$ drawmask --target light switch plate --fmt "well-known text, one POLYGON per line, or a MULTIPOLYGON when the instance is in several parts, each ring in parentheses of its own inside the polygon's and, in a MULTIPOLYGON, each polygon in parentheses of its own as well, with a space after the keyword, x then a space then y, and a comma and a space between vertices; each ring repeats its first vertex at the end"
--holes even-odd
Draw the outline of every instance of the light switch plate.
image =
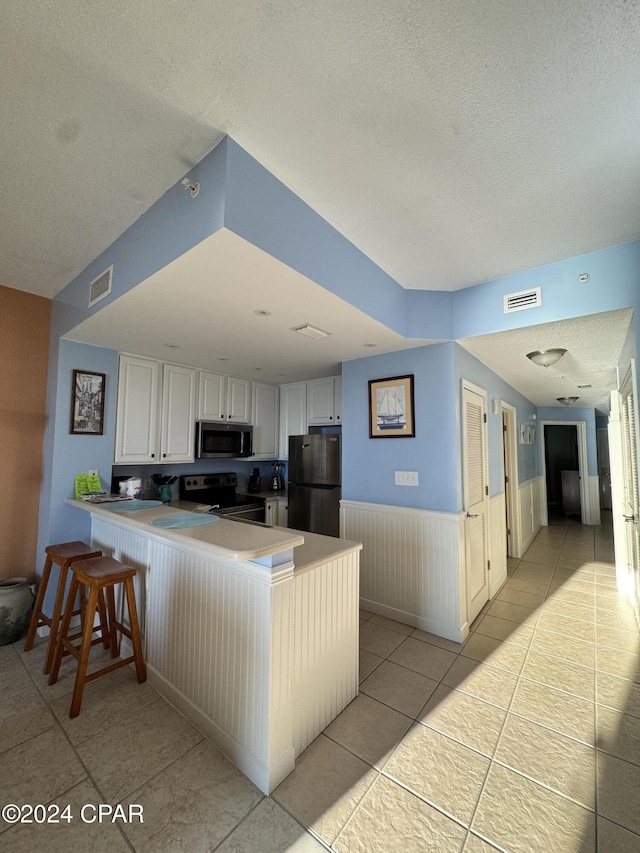
POLYGON ((97 469, 90 469, 88 473, 90 477, 91 476, 99 476, 99 470, 97 469))
POLYGON ((395 471, 395 485, 400 486, 418 486, 419 484, 417 471, 395 471))

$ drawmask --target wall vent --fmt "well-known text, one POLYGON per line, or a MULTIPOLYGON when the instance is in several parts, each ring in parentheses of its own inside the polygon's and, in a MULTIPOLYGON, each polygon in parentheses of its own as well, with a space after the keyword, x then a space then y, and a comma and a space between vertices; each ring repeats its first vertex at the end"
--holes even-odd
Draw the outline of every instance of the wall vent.
POLYGON ((535 307, 542 306, 541 286, 534 289, 508 294, 503 297, 504 303, 504 313, 510 313, 535 307))
POLYGON ((111 293, 112 287, 113 264, 110 267, 94 279, 90 284, 90 288, 88 307, 91 307, 111 293))

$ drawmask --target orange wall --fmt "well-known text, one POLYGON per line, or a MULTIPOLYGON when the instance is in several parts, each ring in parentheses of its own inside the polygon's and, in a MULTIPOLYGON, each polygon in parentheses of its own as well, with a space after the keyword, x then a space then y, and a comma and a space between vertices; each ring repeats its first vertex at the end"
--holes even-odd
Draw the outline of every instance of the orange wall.
POLYGON ((42 449, 45 418, 45 407, 51 303, 48 299, 0 286, 0 457, 2 468, 0 480, 0 578, 26 576, 31 582, 35 575, 38 513, 42 465, 42 449))

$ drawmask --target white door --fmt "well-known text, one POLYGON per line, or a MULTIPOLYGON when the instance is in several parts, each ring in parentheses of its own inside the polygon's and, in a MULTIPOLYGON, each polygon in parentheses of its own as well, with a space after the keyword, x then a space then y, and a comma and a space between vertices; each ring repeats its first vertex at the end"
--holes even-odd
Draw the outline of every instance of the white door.
POLYGON ((640 622, 640 492, 638 474, 638 442, 637 431, 639 424, 638 414, 637 383, 635 361, 632 361, 630 370, 622 386, 621 392, 624 478, 624 519, 626 523, 627 553, 629 578, 628 589, 631 602, 634 607, 638 621, 640 622))
POLYGON ((470 626, 489 597, 488 560, 488 497, 486 415, 486 392, 465 383, 463 387, 463 461, 464 495, 466 514, 466 536, 467 619, 470 626))

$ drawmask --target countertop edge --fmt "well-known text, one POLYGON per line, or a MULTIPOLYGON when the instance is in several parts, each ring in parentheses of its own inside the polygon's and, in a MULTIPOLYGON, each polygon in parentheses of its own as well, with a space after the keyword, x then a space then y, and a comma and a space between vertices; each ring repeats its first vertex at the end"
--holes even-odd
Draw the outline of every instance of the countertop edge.
MULTIPOLYGON (((187 511, 173 507, 153 507, 148 510, 137 510, 147 516, 144 520, 135 518, 135 513, 120 512, 107 509, 98 504, 67 498, 64 502, 71 506, 138 530, 152 536, 168 540, 192 549, 235 561, 252 561, 301 546, 304 542, 304 535, 300 533, 292 534, 285 532, 286 528, 275 528, 283 533, 279 542, 259 548, 242 551, 229 549, 185 535, 184 528, 169 529, 152 527, 148 515, 152 511, 155 518, 163 515, 187 513, 187 511)), ((222 519, 218 523, 235 524, 233 522, 222 519)), ((192 530, 201 531, 206 528, 192 528, 192 530)))

